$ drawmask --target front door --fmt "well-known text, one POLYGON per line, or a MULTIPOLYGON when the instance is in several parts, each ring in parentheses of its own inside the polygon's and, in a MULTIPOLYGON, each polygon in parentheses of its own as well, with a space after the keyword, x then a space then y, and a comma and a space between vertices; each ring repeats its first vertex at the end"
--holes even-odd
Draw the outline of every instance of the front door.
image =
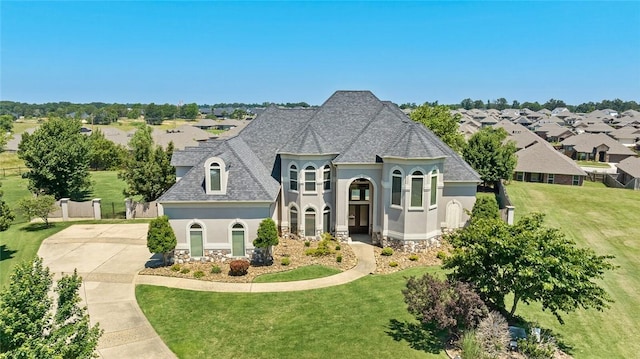
POLYGON ((368 234, 369 228, 369 204, 353 204, 349 206, 349 234, 368 234))

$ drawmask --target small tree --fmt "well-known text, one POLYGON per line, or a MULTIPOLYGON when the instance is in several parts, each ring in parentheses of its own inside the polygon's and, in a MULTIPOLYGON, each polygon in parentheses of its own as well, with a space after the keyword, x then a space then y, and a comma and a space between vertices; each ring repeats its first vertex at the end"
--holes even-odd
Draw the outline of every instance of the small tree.
POLYGON ((478 173, 485 184, 490 183, 494 183, 503 179, 510 179, 517 163, 516 150, 515 144, 511 141, 505 142, 507 138, 507 134, 505 130, 501 128, 496 128, 486 127, 474 134, 469 140, 467 145, 463 151, 463 157, 478 173))
POLYGON ((265 252, 263 256, 259 253, 253 257, 253 262, 256 264, 272 264, 273 260, 271 252, 272 246, 277 245, 279 242, 277 228, 275 222, 270 218, 265 218, 260 224, 257 233, 257 238, 253 242, 254 247, 262 249, 257 252, 265 252))
MULTIPOLYGON (((0 190, 0 232, 5 231, 8 229, 11 223, 15 218, 15 217, 9 206, 6 203, 3 198, 3 192, 4 191, 0 190)), ((0 183, 0 187, 3 185, 0 183)))
POLYGON ((483 197, 478 197, 472 210, 471 217, 471 221, 475 221, 483 219, 499 219, 500 217, 499 208, 495 197, 483 197))
POLYGON ((408 306, 408 311, 423 323, 429 323, 441 330, 446 329, 450 335, 459 335, 463 330, 473 328, 486 316, 488 311, 484 303, 468 284, 450 280, 442 280, 428 273, 420 278, 410 277, 403 292, 405 302, 408 306))
POLYGON ((32 262, 24 262, 18 265, 12 275, 8 288, 0 293, 0 357, 13 358, 94 358, 97 345, 102 332, 98 324, 92 327, 85 307, 79 307, 80 299, 78 292, 82 280, 74 269, 73 276, 65 276, 58 281, 55 291, 58 295, 55 304, 49 295, 52 285, 52 278, 48 268, 44 267, 41 258, 37 258, 32 262))
POLYGON ((410 117, 415 121, 421 123, 429 129, 444 142, 456 152, 461 153, 466 144, 464 137, 459 130, 459 122, 461 118, 461 114, 452 115, 448 107, 443 105, 431 106, 426 103, 412 110, 410 117))
POLYGON ((31 220, 33 218, 41 218, 44 222, 47 227, 49 227, 49 222, 48 220, 50 212, 51 212, 55 209, 54 205, 56 201, 54 197, 50 195, 41 195, 37 196, 24 198, 18 202, 18 206, 21 211, 31 220))
POLYGON ((163 256, 163 265, 166 265, 168 257, 175 248, 177 244, 177 240, 174 232, 168 221, 168 217, 165 215, 154 219, 149 223, 149 227, 147 235, 147 247, 151 253, 161 253, 163 256))

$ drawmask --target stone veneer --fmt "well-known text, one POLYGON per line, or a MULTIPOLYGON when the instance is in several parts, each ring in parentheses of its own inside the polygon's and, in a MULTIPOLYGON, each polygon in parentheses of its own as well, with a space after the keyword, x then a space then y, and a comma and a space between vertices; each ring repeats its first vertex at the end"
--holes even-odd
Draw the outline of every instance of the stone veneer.
MULTIPOLYGON (((391 247, 396 251, 412 253, 425 251, 432 248, 441 246, 441 238, 440 236, 429 239, 423 240, 403 240, 385 236, 379 235, 378 240, 379 241, 378 245, 382 247, 391 247)), ((375 238, 374 241, 375 244, 375 238)))
MULTIPOLYGON (((170 263, 176 263, 180 264, 197 261, 204 262, 224 262, 227 260, 237 259, 231 256, 231 250, 225 249, 216 249, 214 250, 204 250, 204 255, 198 259, 192 258, 189 253, 189 250, 176 250, 170 260, 170 263)), ((253 251, 252 249, 246 249, 246 255, 242 258, 251 258, 253 251)))

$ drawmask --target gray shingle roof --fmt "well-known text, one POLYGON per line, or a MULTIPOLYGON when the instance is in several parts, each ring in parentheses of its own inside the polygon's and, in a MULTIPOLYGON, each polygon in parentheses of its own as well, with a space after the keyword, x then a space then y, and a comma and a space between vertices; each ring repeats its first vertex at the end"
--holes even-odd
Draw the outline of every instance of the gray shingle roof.
POLYGON ((628 157, 616 165, 619 170, 625 172, 635 178, 640 178, 640 157, 628 157))
POLYGON ((584 133, 582 134, 570 137, 561 142, 562 146, 572 145, 575 151, 588 153, 593 151, 593 148, 597 147, 603 144, 610 148, 607 153, 611 154, 634 155, 636 154, 631 150, 607 135, 601 133, 593 134, 584 133))
POLYGON ((516 152, 518 160, 515 171, 519 172, 540 173, 545 173, 569 175, 577 175, 586 176, 586 173, 570 159, 566 156, 557 151, 545 141, 540 141, 526 148, 520 150, 516 152))

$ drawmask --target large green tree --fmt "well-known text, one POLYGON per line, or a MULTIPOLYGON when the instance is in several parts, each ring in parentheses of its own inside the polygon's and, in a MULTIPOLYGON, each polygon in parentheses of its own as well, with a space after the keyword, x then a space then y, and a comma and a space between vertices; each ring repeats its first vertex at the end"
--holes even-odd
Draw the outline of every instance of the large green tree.
POLYGON ((465 139, 459 129, 460 114, 452 115, 448 107, 441 105, 431 106, 427 104, 423 104, 412 111, 410 116, 413 120, 422 124, 428 128, 444 142, 460 154, 465 146, 465 139))
POLYGON ((175 183, 175 169, 170 163, 173 150, 173 144, 169 143, 166 151, 160 146, 154 146, 153 140, 151 136, 151 129, 148 125, 136 131, 129 144, 131 150, 131 154, 125 164, 125 170, 119 173, 118 177, 124 180, 127 186, 123 193, 127 196, 141 195, 144 201, 149 202, 155 200, 175 183))
POLYGON ((507 134, 505 130, 501 128, 484 127, 473 135, 469 140, 463 151, 463 157, 479 174, 483 182, 488 183, 494 183, 504 179, 510 179, 517 163, 516 150, 515 144, 511 141, 506 142, 507 134))
POLYGON ((26 166, 30 169, 23 176, 29 180, 29 189, 34 193, 52 194, 56 199, 67 197, 78 197, 91 186, 89 179, 89 146, 87 136, 80 133, 81 124, 80 120, 53 118, 43 124, 32 134, 24 133, 19 146, 18 157, 25 161, 26 166))
MULTIPOLYGON (((3 198, 3 191, 0 189, 0 232, 5 231, 8 229, 11 223, 15 218, 15 217, 10 207, 6 203, 3 198)), ((1 188, 2 184, 0 182, 0 188, 1 188)))
POLYGON ((13 115, 8 115, 4 114, 6 115, 0 115, 0 132, 4 133, 11 132, 13 127, 14 119, 13 115))
POLYGON ((24 262, 18 265, 12 275, 9 287, 0 293, 0 358, 96 358, 95 350, 102 332, 98 324, 91 327, 86 307, 79 307, 80 299, 78 293, 82 280, 75 270, 72 276, 65 276, 58 281, 55 290, 57 297, 55 303, 49 295, 53 282, 48 268, 44 267, 41 258, 37 258, 32 262, 24 262))
POLYGON ((149 227, 147 235, 147 247, 151 253, 161 253, 163 256, 163 264, 166 265, 168 257, 175 248, 177 244, 177 240, 174 232, 168 221, 168 217, 165 215, 154 219, 149 223, 149 227))
POLYGON ((197 104, 195 103, 190 103, 192 104, 187 104, 181 107, 180 108, 180 116, 186 119, 192 119, 190 120, 196 119, 199 113, 199 108, 197 104))
POLYGON ((514 225, 509 225, 499 219, 483 219, 471 222, 469 226, 448 236, 448 240, 453 247, 453 253, 445 259, 443 268, 452 270, 449 278, 471 283, 485 301, 496 308, 506 310, 505 297, 510 294, 514 297, 509 311, 513 316, 520 301, 526 303, 539 302, 544 310, 548 310, 563 324, 561 312, 567 313, 582 308, 605 309, 612 300, 598 282, 603 278, 605 272, 616 267, 609 261, 614 257, 597 255, 591 248, 580 248, 561 231, 543 226, 543 214, 535 213, 523 217, 514 225))
POLYGON ((88 138, 90 153, 89 151, 90 163, 90 167, 95 170, 111 170, 121 168, 127 154, 125 149, 121 146, 114 143, 106 138, 100 129, 96 129, 88 138))

